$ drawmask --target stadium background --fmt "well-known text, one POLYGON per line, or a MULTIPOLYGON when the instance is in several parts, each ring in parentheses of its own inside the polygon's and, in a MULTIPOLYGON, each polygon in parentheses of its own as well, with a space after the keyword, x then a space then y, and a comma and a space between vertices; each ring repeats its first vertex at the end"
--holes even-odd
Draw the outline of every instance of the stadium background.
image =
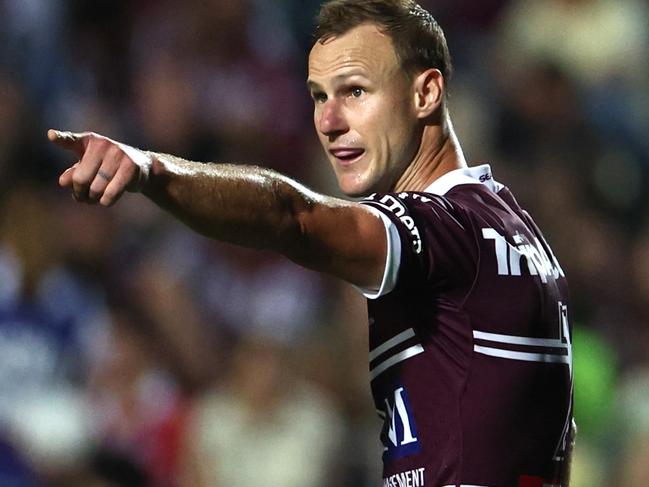
MULTIPOLYGON (((75 204, 56 184, 57 174, 73 160, 46 143, 45 129, 94 130, 137 146, 205 161, 259 163, 281 170, 322 191, 335 192, 333 180, 313 132, 305 80, 311 25, 318 0, 107 1, 0 0, 0 486, 184 486, 211 485, 307 487, 379 485, 378 421, 369 398, 364 304, 346 285, 295 266, 283 258, 211 242, 189 232, 143 198, 129 194, 112 210, 75 204)), ((647 213, 649 173, 649 6, 643 0, 442 0, 424 2, 446 30, 456 70, 451 86, 451 113, 469 161, 491 163, 497 179, 511 186, 542 227, 569 278, 573 295, 576 414, 580 429, 573 474, 574 486, 644 486, 649 484, 649 224, 647 213)))

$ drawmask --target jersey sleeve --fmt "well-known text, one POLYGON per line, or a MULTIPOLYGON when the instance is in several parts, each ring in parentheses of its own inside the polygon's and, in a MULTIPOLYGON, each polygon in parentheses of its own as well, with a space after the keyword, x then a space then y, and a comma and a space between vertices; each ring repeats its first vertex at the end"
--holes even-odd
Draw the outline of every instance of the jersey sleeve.
POLYGON ((373 195, 361 202, 380 217, 385 227, 388 249, 383 277, 379 289, 359 289, 367 299, 376 299, 393 291, 398 287, 419 286, 426 284, 443 287, 474 279, 477 266, 478 249, 472 225, 465 211, 444 197, 426 193, 403 192, 373 195))

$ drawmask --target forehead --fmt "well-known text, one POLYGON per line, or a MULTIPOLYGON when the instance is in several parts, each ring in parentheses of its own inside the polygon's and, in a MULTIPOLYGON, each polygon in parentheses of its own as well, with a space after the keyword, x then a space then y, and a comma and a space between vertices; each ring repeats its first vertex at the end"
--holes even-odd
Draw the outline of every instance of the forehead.
POLYGON ((341 35, 327 39, 324 43, 317 41, 310 52, 309 59, 309 78, 315 81, 318 78, 350 70, 360 70, 367 74, 389 71, 399 69, 399 62, 391 38, 382 32, 374 24, 363 24, 341 35))

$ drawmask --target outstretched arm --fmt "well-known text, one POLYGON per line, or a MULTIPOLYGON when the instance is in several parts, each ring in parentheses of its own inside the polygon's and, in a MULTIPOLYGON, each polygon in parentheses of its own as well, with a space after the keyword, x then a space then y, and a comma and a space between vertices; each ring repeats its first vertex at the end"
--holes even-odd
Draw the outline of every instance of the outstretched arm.
POLYGON ((188 161, 172 156, 142 151, 94 133, 74 133, 49 130, 48 136, 50 140, 75 153, 80 160, 61 175, 58 183, 70 190, 78 201, 109 206, 115 203, 126 190, 139 191, 197 231, 209 237, 249 247, 270 249, 281 253, 303 266, 337 276, 359 286, 379 289, 387 253, 384 227, 380 219, 360 204, 321 195, 274 171, 258 167, 223 164, 206 164, 188 161))

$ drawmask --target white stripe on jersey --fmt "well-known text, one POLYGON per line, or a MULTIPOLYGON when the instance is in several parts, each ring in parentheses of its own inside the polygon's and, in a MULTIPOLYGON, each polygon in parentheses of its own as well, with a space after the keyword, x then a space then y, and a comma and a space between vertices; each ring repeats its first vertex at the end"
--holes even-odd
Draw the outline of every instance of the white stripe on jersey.
MULTIPOLYGON (((517 351, 500 348, 496 346, 487 346, 474 344, 474 351, 485 355, 507 359, 549 363, 564 363, 570 365, 571 361, 570 353, 566 355, 559 353, 544 353, 517 351)), ((523 347, 546 347, 564 350, 570 352, 570 348, 570 344, 561 339, 539 338, 526 337, 491 333, 474 330, 473 335, 475 339, 483 340, 493 342, 496 344, 504 344, 517 345, 523 347)))
POLYGON ((489 347, 474 345, 474 351, 485 355, 508 359, 527 361, 550 363, 561 363, 570 364, 570 358, 566 355, 543 353, 539 353, 521 352, 489 347))
POLYGON ((495 342, 522 345, 542 347, 549 347, 567 349, 569 345, 560 339, 556 339, 536 338, 517 336, 490 333, 474 330, 473 333, 474 338, 495 342))
POLYGON ((411 327, 388 340, 374 349, 370 352, 369 357, 370 361, 375 359, 378 356, 388 350, 398 345, 408 339, 415 336, 415 332, 411 327))
POLYGON ((419 344, 417 344, 406 349, 394 355, 380 363, 370 370, 370 379, 373 380, 380 374, 386 370, 394 365, 410 358, 424 352, 424 348, 419 344))

